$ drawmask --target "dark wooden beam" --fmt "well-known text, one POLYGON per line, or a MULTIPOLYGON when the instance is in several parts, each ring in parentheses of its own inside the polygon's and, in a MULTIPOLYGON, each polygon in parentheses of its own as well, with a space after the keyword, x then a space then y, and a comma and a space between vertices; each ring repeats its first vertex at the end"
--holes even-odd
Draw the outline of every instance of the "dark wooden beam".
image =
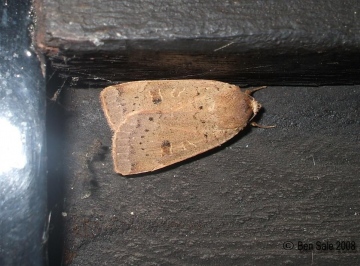
POLYGON ((176 78, 196 78, 219 79, 241 84, 294 85, 347 84, 358 83, 360 79, 360 40, 357 34, 360 28, 359 12, 359 1, 320 0, 294 1, 281 0, 277 1, 189 1, 171 1, 167 0, 155 1, 107 1, 83 0, 75 1, 35 0, 37 18, 36 43, 43 53, 47 54, 52 66, 65 77, 79 78, 79 84, 86 83, 101 86, 111 83, 128 80, 176 78))

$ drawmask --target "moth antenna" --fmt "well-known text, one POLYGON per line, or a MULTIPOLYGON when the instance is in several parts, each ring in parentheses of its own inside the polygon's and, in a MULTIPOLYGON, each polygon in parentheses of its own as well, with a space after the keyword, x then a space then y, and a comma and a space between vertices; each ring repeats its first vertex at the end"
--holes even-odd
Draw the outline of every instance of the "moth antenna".
POLYGON ((248 89, 244 91, 246 92, 243 92, 248 95, 250 95, 254 93, 254 92, 265 88, 268 86, 262 86, 260 87, 256 87, 252 89, 248 89))

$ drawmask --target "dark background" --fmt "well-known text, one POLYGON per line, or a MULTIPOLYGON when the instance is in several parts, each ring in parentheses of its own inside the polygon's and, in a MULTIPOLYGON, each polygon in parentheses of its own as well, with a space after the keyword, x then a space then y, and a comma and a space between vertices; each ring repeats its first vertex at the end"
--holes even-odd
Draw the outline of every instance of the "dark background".
POLYGON ((359 5, 357 1, 239 1, 110 1, 106 2, 88 1, 63 2, 46 0, 34 2, 37 12, 36 43, 47 64, 48 116, 48 153, 49 209, 53 214, 49 243, 50 265, 57 265, 62 260, 65 265, 195 265, 275 265, 296 264, 331 265, 359 263, 359 191, 359 103, 360 97, 359 82, 359 5), (129 178, 114 174, 111 156, 111 132, 100 107, 99 92, 105 86, 126 80, 202 78, 220 80, 243 86, 269 85, 267 89, 255 93, 254 97, 265 107, 256 122, 266 125, 277 125, 274 129, 248 128, 226 144, 204 154, 156 172, 129 178), (336 241, 355 241, 355 250, 320 250, 298 251, 298 240, 307 243, 333 243, 336 249, 336 241), (292 250, 284 250, 284 244, 287 240, 295 244, 292 250), (59 98, 50 100, 56 91, 59 98))

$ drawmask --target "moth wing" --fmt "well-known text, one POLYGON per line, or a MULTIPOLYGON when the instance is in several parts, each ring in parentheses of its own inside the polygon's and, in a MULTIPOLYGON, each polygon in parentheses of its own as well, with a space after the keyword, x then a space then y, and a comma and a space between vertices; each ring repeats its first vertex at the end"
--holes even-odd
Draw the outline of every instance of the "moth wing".
MULTIPOLYGON (((200 80, 152 80, 148 81, 140 81, 128 82, 107 87, 101 91, 100 96, 101 104, 108 122, 112 130, 114 131, 123 123, 127 116, 134 112, 139 112, 145 110, 150 110, 154 111, 172 107, 178 105, 191 104, 191 100, 199 93, 198 89, 203 92, 207 88, 214 88, 214 81, 200 80)), ((215 82, 219 86, 225 84, 221 82, 215 82)))
POLYGON ((115 172, 125 175, 136 174, 156 170, 181 161, 206 151, 220 145, 238 133, 239 128, 227 129, 218 129, 217 125, 208 121, 206 123, 192 114, 192 112, 146 112, 144 111, 127 117, 123 124, 121 124, 114 134, 112 149, 115 172))
POLYGON ((123 123, 129 113, 140 110, 144 108, 143 103, 142 95, 143 91, 146 86, 146 82, 142 81, 137 82, 129 82, 107 87, 101 91, 100 96, 101 103, 107 120, 109 125, 114 132, 122 122, 123 123))
MULTIPOLYGON (((119 126, 133 113, 141 112, 145 110, 150 111, 164 111, 178 109, 190 109, 195 108, 195 112, 199 108, 212 111, 218 107, 218 113, 222 115, 229 113, 229 108, 239 114, 244 110, 231 109, 234 105, 240 107, 243 100, 249 97, 241 92, 239 87, 218 81, 204 80, 153 80, 151 81, 141 81, 129 82, 107 87, 100 93, 100 98, 103 109, 108 122, 112 130, 116 131, 119 126), (218 104, 215 104, 217 98, 218 102, 222 101, 225 108, 220 109, 218 104)), ((243 122, 236 122, 237 124, 247 122, 246 118, 243 122)))

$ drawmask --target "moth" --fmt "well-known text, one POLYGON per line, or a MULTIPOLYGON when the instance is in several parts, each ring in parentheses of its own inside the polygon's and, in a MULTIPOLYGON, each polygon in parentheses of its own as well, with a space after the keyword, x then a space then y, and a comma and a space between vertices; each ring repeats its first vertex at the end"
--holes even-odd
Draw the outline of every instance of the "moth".
POLYGON ((250 95, 255 90, 242 92, 238 86, 222 82, 210 80, 189 80, 150 80, 129 82, 107 87, 101 91, 100 98, 103 110, 108 123, 113 132, 112 143, 112 154, 115 172, 125 175, 137 174, 156 170, 173 164, 209 150, 222 144, 233 137, 246 126, 256 115, 262 106, 250 95))

